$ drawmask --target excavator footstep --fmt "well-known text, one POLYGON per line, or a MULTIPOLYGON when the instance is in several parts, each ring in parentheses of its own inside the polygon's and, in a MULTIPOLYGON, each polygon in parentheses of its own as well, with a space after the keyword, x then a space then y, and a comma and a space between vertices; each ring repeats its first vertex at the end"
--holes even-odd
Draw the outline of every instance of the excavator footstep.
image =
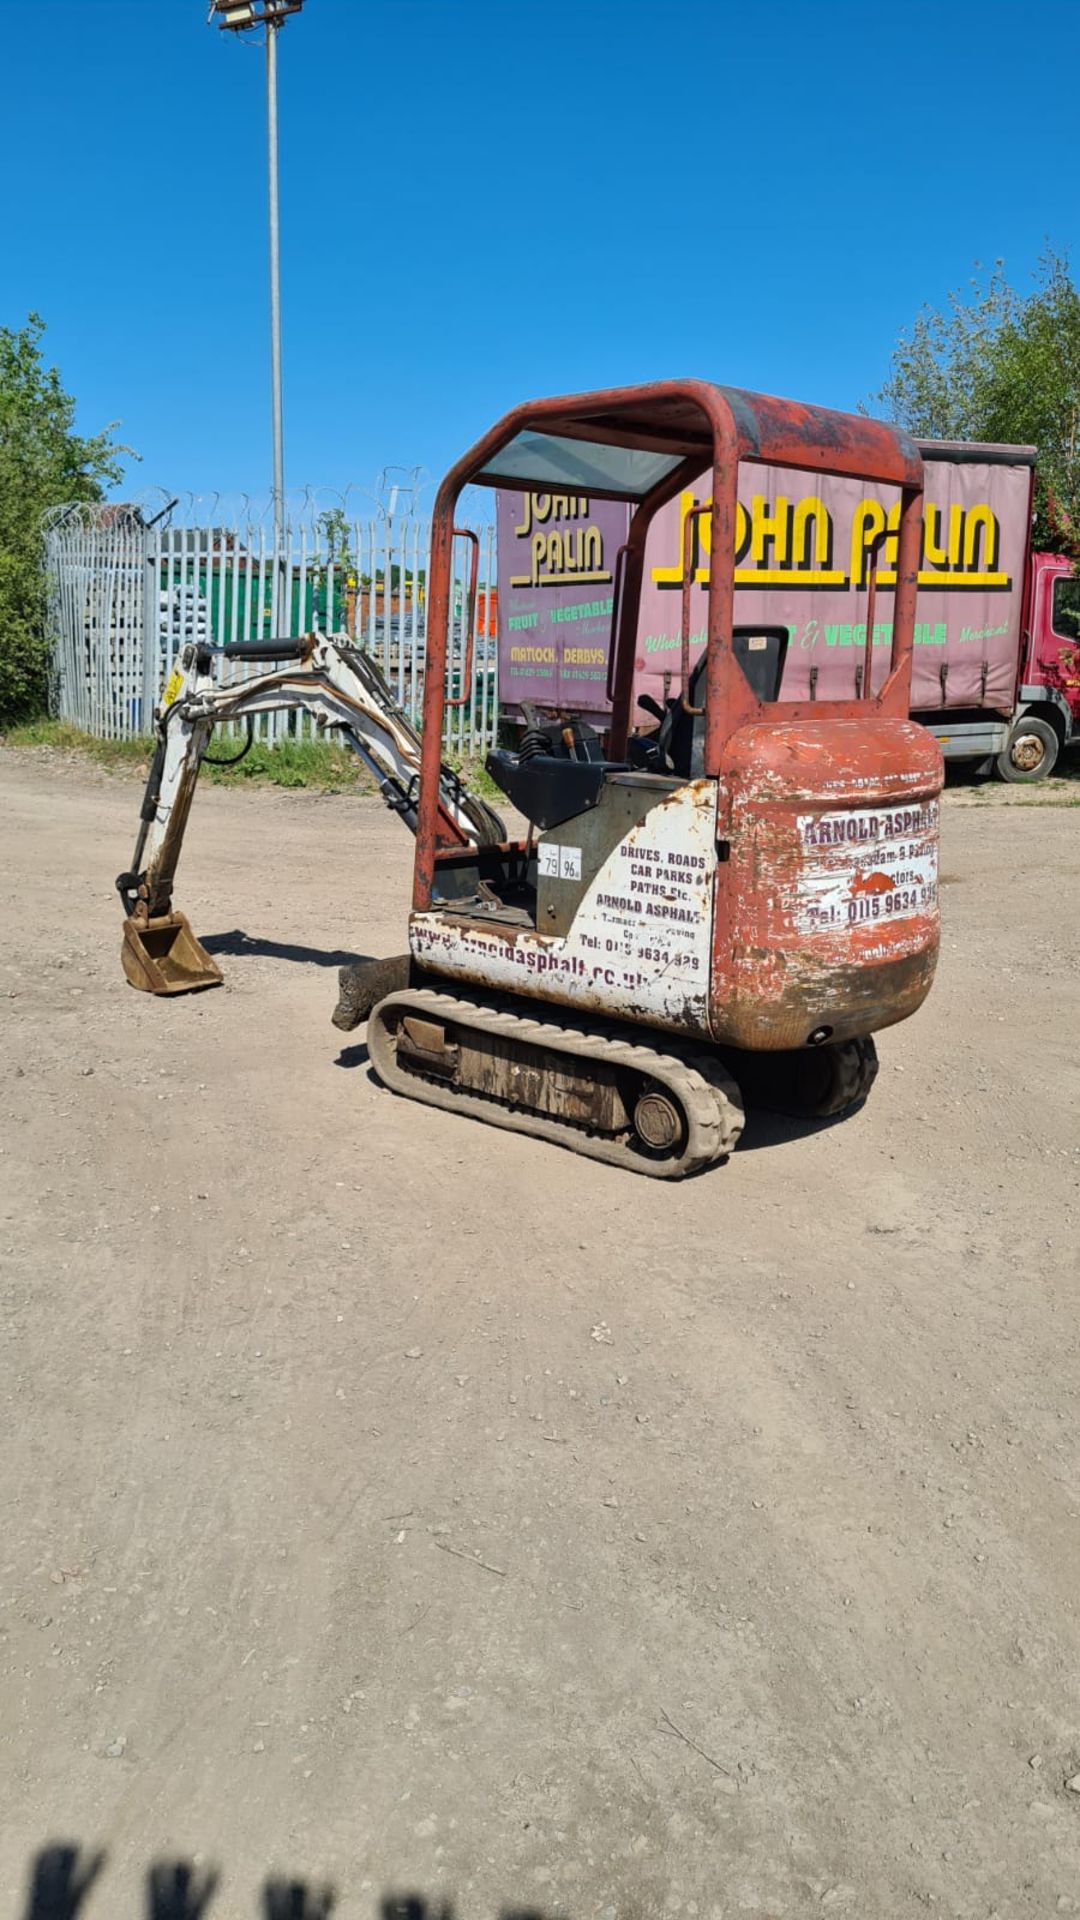
POLYGON ((180 913, 171 913, 140 924, 130 917, 124 920, 121 962, 128 982, 141 991, 162 995, 172 995, 220 985, 224 978, 219 967, 195 936, 186 917, 180 913))

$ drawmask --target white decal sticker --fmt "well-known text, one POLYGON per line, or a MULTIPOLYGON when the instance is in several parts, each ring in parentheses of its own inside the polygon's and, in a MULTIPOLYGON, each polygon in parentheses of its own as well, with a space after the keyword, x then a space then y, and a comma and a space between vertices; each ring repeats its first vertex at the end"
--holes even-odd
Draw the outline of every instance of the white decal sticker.
POLYGON ((933 911, 937 901, 938 863, 938 803, 798 816, 800 860, 793 898, 788 904, 798 930, 807 933, 896 920, 933 911))
MULTIPOLYGON (((632 826, 588 884, 566 937, 515 931, 513 938, 474 919, 466 925, 441 911, 413 915, 410 927, 412 952, 433 970, 552 999, 625 1013, 630 1008, 674 1028, 706 1033, 715 862, 716 793, 707 783, 697 782, 678 789, 632 826)), ((539 843, 540 872, 547 878, 581 878, 581 850, 539 843)))
POLYGON ((581 851, 579 847, 561 846, 556 843, 539 842, 538 851, 538 870, 542 877, 581 880, 581 851))

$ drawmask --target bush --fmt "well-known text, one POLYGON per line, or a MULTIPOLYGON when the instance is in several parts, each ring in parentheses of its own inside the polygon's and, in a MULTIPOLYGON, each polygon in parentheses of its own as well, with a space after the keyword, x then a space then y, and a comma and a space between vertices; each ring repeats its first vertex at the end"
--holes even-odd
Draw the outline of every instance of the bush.
POLYGON ((118 483, 122 472, 120 455, 130 451, 112 442, 113 424, 89 439, 74 432, 75 400, 62 389, 58 370, 44 366, 41 351, 44 322, 32 313, 21 330, 0 327, 0 726, 42 712, 47 701, 49 648, 45 627, 45 593, 42 560, 42 518, 49 507, 69 502, 100 500, 106 485, 118 483))

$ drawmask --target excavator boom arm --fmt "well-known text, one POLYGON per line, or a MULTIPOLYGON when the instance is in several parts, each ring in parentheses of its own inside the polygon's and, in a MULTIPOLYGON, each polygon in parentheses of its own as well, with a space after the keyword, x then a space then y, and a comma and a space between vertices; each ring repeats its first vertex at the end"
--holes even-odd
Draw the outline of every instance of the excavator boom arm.
MULTIPOLYGON (((250 746, 252 723, 259 714, 297 709, 313 716, 320 731, 336 735, 356 753, 373 777, 385 802, 415 831, 421 754, 419 733, 392 694, 381 672, 369 657, 350 644, 314 634, 308 641, 215 648, 188 646, 166 690, 131 869, 119 875, 116 884, 126 910, 124 964, 132 982, 160 993, 218 981, 221 975, 172 906, 173 883, 198 777, 214 728, 247 720, 250 746), (194 948, 207 964, 188 959, 183 979, 161 985, 143 963, 151 945, 165 946, 178 927, 175 948, 194 948), (217 669, 222 657, 252 662, 288 660, 264 675, 218 684, 217 669), (160 941, 147 938, 157 926, 163 932, 160 941), (203 970, 208 977, 188 980, 187 974, 203 970)), ((441 768, 439 794, 439 837, 451 844, 493 845, 505 841, 505 827, 497 814, 464 786, 450 767, 441 768)))

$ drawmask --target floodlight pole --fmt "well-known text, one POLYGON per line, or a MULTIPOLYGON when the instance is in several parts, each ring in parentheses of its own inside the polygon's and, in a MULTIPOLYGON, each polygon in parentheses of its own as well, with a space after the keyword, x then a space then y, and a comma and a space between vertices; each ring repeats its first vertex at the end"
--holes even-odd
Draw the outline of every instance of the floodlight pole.
POLYGON ((261 27, 265 32, 266 57, 269 242, 269 279, 274 549, 274 582, 271 612, 273 638, 287 635, 290 616, 289 574, 284 479, 278 166, 277 61, 277 35, 286 17, 300 12, 305 0, 210 0, 210 19, 217 18, 219 28, 238 34, 261 27))
POLYGON ((279 202, 278 182, 277 39, 280 23, 269 17, 265 23, 267 107, 269 235, 269 275, 273 468, 273 508, 275 563, 275 590, 273 598, 273 634, 280 637, 288 632, 287 557, 285 515, 280 289, 279 202))

